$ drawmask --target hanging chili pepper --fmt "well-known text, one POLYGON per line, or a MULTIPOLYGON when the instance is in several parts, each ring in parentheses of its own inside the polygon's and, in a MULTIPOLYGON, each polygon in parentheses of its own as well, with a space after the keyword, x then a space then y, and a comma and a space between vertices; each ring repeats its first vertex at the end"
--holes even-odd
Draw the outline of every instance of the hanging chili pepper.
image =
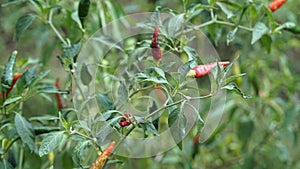
POLYGON ((273 0, 268 6, 269 9, 273 12, 274 12, 280 8, 286 1, 287 0, 273 0))
MULTIPOLYGON (((193 77, 198 78, 208 75, 217 64, 216 62, 214 62, 207 64, 203 65, 199 65, 193 68, 188 72, 187 77, 193 77)), ((227 61, 225 62, 219 62, 219 65, 224 67, 230 64, 231 63, 227 61)))
POLYGON ((95 162, 90 165, 89 169, 102 169, 103 166, 108 158, 112 152, 115 145, 115 144, 114 140, 113 142, 111 142, 109 146, 99 155, 95 162))
POLYGON ((162 58, 162 52, 158 42, 158 36, 159 28, 160 27, 156 26, 153 34, 152 41, 150 46, 152 49, 152 55, 155 60, 158 61, 162 58))
POLYGON ((6 98, 8 98, 9 94, 13 88, 15 84, 19 78, 19 77, 23 74, 19 73, 14 75, 13 80, 11 86, 7 89, 6 94, 6 98))
POLYGON ((122 117, 120 123, 119 121, 119 125, 122 127, 125 127, 130 125, 133 120, 134 122, 134 118, 131 113, 124 113, 124 115, 122 117))
MULTIPOLYGON (((65 103, 64 99, 61 94, 62 93, 55 93, 57 104, 58 109, 60 110, 67 107, 65 103)), ((61 89, 60 84, 60 78, 56 78, 56 82, 55 85, 57 90, 60 90, 61 89)))

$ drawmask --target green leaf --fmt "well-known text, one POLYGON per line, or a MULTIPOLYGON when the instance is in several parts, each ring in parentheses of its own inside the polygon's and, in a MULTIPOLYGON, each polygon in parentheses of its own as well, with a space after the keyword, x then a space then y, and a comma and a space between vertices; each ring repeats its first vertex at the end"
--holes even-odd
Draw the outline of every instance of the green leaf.
POLYGON ((268 35, 263 35, 260 41, 261 42, 263 47, 264 47, 269 54, 271 52, 272 38, 268 35))
POLYGON ((112 100, 105 94, 98 94, 97 97, 98 102, 105 111, 112 110, 116 109, 115 108, 115 106, 112 100))
POLYGON ((2 105, 5 106, 6 106, 10 104, 18 101, 22 99, 22 97, 21 96, 17 96, 15 97, 11 97, 5 100, 4 104, 2 105))
POLYGON ((20 78, 18 79, 17 84, 17 88, 19 93, 21 93, 25 88, 29 87, 35 76, 37 67, 35 66, 31 68, 24 72, 20 78))
POLYGON ((182 108, 178 108, 174 109, 171 113, 169 113, 168 121, 168 125, 170 129, 170 131, 172 135, 174 140, 177 144, 180 149, 182 149, 182 141, 186 133, 185 130, 186 123, 186 119, 184 115, 182 114, 182 110, 183 106, 180 107, 182 108))
POLYGON ((125 86, 124 82, 120 82, 120 85, 118 89, 118 97, 117 95, 118 101, 120 101, 122 103, 126 103, 128 99, 128 91, 126 85, 125 86))
POLYGON ((3 158, 1 158, 0 164, 0 168, 3 169, 14 169, 14 168, 10 162, 3 158))
POLYGON ((216 3, 226 15, 227 17, 227 19, 229 19, 235 16, 232 12, 232 11, 227 8, 224 4, 220 2, 216 2, 216 3))
POLYGON ((81 141, 75 146, 73 156, 72 154, 73 159, 75 159, 78 164, 82 165, 82 162, 84 162, 86 158, 87 154, 88 155, 85 150, 90 147, 92 146, 92 142, 89 140, 84 140, 86 141, 81 141))
POLYGON ((83 84, 87 86, 89 85, 92 79, 92 75, 90 73, 88 68, 86 64, 84 63, 82 66, 80 73, 80 77, 83 84))
POLYGON ((188 57, 188 61, 193 61, 190 63, 190 67, 194 67, 198 65, 197 60, 197 52, 195 51, 196 50, 188 46, 184 46, 183 49, 187 55, 188 57))
POLYGON ((1 76, 1 79, 2 91, 6 91, 11 85, 13 80, 13 71, 16 59, 17 53, 17 51, 13 51, 7 63, 6 64, 1 76))
POLYGON ((41 156, 41 157, 51 152, 52 151, 61 144, 65 144, 64 143, 66 140, 67 136, 65 135, 65 131, 60 131, 56 132, 52 132, 46 135, 45 138, 43 138, 39 151, 39 156, 41 156))
POLYGON ((230 31, 227 35, 227 45, 229 45, 229 43, 233 41, 235 37, 235 35, 238 29, 238 28, 237 26, 234 30, 230 31))
POLYGON ((242 77, 246 75, 246 73, 241 73, 243 74, 239 74, 231 76, 227 78, 226 78, 225 82, 226 84, 235 80, 238 78, 242 77))
POLYGON ((120 120, 121 116, 117 116, 119 117, 116 117, 110 120, 105 122, 103 126, 101 126, 101 127, 97 133, 96 135, 97 141, 97 142, 100 146, 104 140, 105 140, 107 136, 114 132, 114 130, 113 126, 115 126, 120 120))
POLYGON ((158 136, 159 135, 157 130, 153 124, 154 123, 148 122, 143 124, 145 125, 146 128, 146 132, 147 131, 151 133, 155 136, 158 136))
POLYGON ((252 37, 251 44, 253 44, 263 36, 264 34, 268 32, 268 29, 264 23, 260 22, 258 22, 254 27, 252 34, 252 37))
POLYGON ((36 153, 38 152, 37 145, 36 147, 35 140, 35 133, 33 127, 34 126, 23 117, 20 114, 16 113, 15 118, 15 123, 17 132, 19 135, 22 141, 25 145, 27 145, 30 150, 35 152, 36 153))
POLYGON ((63 46, 63 50, 64 56, 70 60, 74 60, 78 54, 80 50, 81 44, 80 42, 77 43, 70 46, 63 46))
POLYGON ((184 14, 180 14, 178 15, 172 16, 168 21, 168 26, 167 28, 169 37, 170 36, 174 36, 176 32, 177 33, 179 31, 184 22, 184 14))
POLYGON ((33 22, 36 16, 32 14, 28 14, 26 15, 25 15, 19 18, 17 22, 15 27, 16 35, 16 40, 18 41, 22 35, 28 28, 33 22))
POLYGON ((243 92, 238 87, 234 82, 231 82, 222 87, 222 89, 226 89, 232 91, 233 91, 242 96, 243 98, 247 99, 252 98, 251 96, 247 95, 243 92))
POLYGON ((161 84, 162 83, 168 83, 167 79, 166 81, 165 73, 160 68, 154 67, 150 67, 145 70, 145 73, 138 73, 135 78, 139 79, 143 79, 143 81, 147 81, 161 84))
POLYGON ((277 32, 284 29, 294 29, 296 26, 296 24, 292 22, 287 22, 277 27, 274 31, 275 32, 277 32))
POLYGON ((80 20, 83 27, 84 27, 84 20, 88 14, 90 5, 90 0, 80 0, 79 6, 78 9, 78 16, 80 20))

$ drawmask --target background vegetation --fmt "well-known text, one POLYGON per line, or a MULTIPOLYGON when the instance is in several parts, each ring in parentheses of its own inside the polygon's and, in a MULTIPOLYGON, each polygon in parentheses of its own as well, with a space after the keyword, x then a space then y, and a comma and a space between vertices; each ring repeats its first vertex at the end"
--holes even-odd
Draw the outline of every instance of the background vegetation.
MULTIPOLYGON (((14 70, 14 74, 36 69, 37 73, 23 80, 29 84, 29 88, 24 84, 17 84, 10 96, 19 100, 11 100, 1 107, 0 135, 2 146, 0 150, 0 168, 82 168, 87 167, 96 159, 99 148, 87 138, 82 137, 80 133, 70 133, 71 126, 84 133, 76 122, 76 115, 73 111, 71 102, 72 96, 69 92, 72 76, 70 72, 70 66, 74 60, 69 51, 74 50, 97 30, 102 26, 124 15, 133 13, 155 11, 159 5, 159 10, 168 12, 174 15, 182 13, 196 15, 189 20, 194 26, 211 20, 211 9, 219 20, 226 22, 212 24, 201 28, 213 43, 222 60, 233 60, 234 53, 240 53, 240 57, 233 66, 230 73, 234 75, 246 72, 246 76, 236 79, 235 83, 246 93, 253 98, 245 99, 234 93, 228 93, 224 116, 217 130, 207 142, 198 145, 193 140, 198 130, 194 130, 184 139, 182 150, 177 147, 159 156, 141 159, 128 159, 124 157, 111 156, 107 167, 116 168, 239 168, 247 169, 254 168, 270 168, 279 169, 283 168, 300 169, 300 163, 300 122, 300 85, 298 59, 300 52, 299 29, 300 17, 300 5, 297 0, 290 0, 274 14, 266 8, 270 1, 265 0, 229 1, 208 1, 204 0, 176 1, 162 1, 148 0, 146 4, 143 0, 126 0, 119 2, 106 0, 100 1, 91 1, 89 12, 83 23, 77 17, 79 1, 65 0, 13 0, 7 1, 2 0, 0 11, 0 30, 1 34, 0 43, 0 50, 1 70, 2 74, 9 57, 15 49, 19 52, 14 70), (47 137, 54 139, 52 135, 59 135, 58 144, 41 153, 41 142, 47 137), (253 29, 257 23, 263 23, 268 31, 262 33, 257 42, 253 43, 253 29), (60 93, 68 105, 59 112, 54 93, 60 93), (27 138, 20 133, 20 128, 31 130, 32 135, 27 138), (55 80, 58 76, 61 80, 60 91, 55 84, 55 80), (200 4, 214 6, 208 9, 201 7, 193 8, 200 4), (62 41, 53 30, 52 23, 64 40, 62 41), (240 25, 250 29, 239 29, 235 32, 236 25, 240 25), (27 16, 22 22, 19 21, 22 16, 27 16), (20 127, 19 124, 23 124, 25 128, 20 127), (293 22, 296 26, 290 27, 293 22)), ((204 115, 210 103, 203 102, 204 115)))

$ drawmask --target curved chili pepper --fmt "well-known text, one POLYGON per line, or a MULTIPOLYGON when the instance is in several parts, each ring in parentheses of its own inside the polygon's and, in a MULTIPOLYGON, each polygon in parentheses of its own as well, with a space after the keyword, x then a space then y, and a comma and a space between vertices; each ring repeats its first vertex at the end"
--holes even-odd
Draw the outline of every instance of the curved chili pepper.
POLYGON ((15 84, 19 78, 22 74, 20 73, 16 74, 15 74, 13 78, 12 84, 11 85, 9 89, 8 87, 6 94, 6 98, 8 98, 9 94, 13 88, 15 84))
POLYGON ((286 1, 287 0, 273 0, 268 6, 269 9, 273 12, 274 12, 280 8, 286 1))
MULTIPOLYGON (((63 98, 61 94, 59 93, 55 93, 57 104, 58 109, 60 110, 67 107, 63 98)), ((55 85, 56 89, 59 89, 57 90, 61 89, 60 84, 60 78, 56 78, 56 82, 55 85)))
POLYGON ((112 152, 115 145, 115 144, 114 140, 113 142, 111 142, 109 146, 99 155, 95 162, 90 165, 89 169, 102 169, 103 166, 105 162, 108 158, 112 152))
POLYGON ((156 26, 153 34, 152 41, 150 46, 152 49, 152 54, 153 58, 157 61, 161 59, 162 57, 162 52, 160 47, 158 43, 158 36, 159 28, 160 27, 156 26))
MULTIPOLYGON (((198 78, 208 75, 217 64, 216 62, 212 62, 212 63, 201 65, 196 66, 189 71, 187 75, 187 77, 193 77, 198 78)), ((230 62, 226 61, 224 62, 219 62, 220 67, 221 66, 225 66, 224 67, 230 64, 230 62)))

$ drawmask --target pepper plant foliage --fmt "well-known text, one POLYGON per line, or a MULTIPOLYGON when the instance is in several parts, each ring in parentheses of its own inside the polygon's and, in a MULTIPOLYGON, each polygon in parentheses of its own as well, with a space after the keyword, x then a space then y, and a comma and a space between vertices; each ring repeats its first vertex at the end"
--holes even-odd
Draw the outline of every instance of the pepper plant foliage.
MULTIPOLYGON (((28 58, 22 52, 12 51, 6 62, 1 62, 0 133, 1 142, 0 153, 0 168, 88 168, 97 158, 98 151, 102 151, 101 146, 111 133, 111 129, 125 136, 135 136, 141 133, 144 138, 160 135, 168 126, 177 125, 176 131, 171 131, 181 152, 175 148, 152 161, 159 161, 161 165, 181 166, 185 168, 192 168, 196 166, 210 167, 204 163, 200 164, 194 159, 208 153, 199 151, 199 140, 207 114, 198 110, 188 102, 197 100, 204 109, 210 105, 204 100, 212 97, 220 90, 234 91, 244 99, 251 98, 241 90, 241 78, 247 74, 238 71, 240 62, 246 55, 238 57, 238 53, 230 56, 221 56, 222 59, 230 60, 231 64, 225 67, 216 63, 210 72, 210 83, 207 76, 195 80, 186 76, 191 69, 198 65, 206 64, 200 60, 194 48, 188 44, 190 37, 182 36, 178 40, 172 37, 179 33, 200 30, 206 34, 216 47, 225 42, 228 48, 233 47, 236 41, 246 40, 243 45, 254 45, 259 44, 267 53, 271 52, 273 37, 285 32, 299 33, 299 27, 293 22, 279 23, 265 1, 212 1, 190 2, 183 0, 179 9, 173 9, 162 6, 158 6, 153 9, 156 19, 140 24, 153 32, 159 28, 158 39, 159 46, 154 45, 161 53, 163 58, 153 56, 145 51, 151 49, 151 36, 147 35, 132 37, 124 40, 124 44, 112 44, 110 37, 100 37, 99 42, 107 46, 113 46, 112 51, 105 55, 99 66, 96 82, 103 87, 96 91, 96 97, 102 114, 91 120, 87 126, 82 126, 79 121, 78 110, 72 107, 72 88, 79 79, 86 87, 90 84, 93 76, 89 71, 88 65, 82 66, 80 79, 73 75, 77 65, 77 58, 82 46, 91 35, 101 27, 105 28, 108 23, 126 15, 126 9, 117 2, 108 0, 100 1, 81 0, 75 1, 47 1, 31 0, 27 1, 9 1, 0 5, 2 9, 19 9, 19 13, 23 13, 15 22, 15 40, 18 44, 27 42, 28 36, 33 36, 39 40, 29 44, 42 48, 39 59, 28 58), (194 112, 197 124, 185 139, 194 143, 185 146, 190 148, 184 149, 184 142, 178 141, 188 134, 182 129, 186 119, 183 112, 184 106, 190 106, 194 112), (56 75, 46 68, 51 57, 55 57, 67 76, 62 89, 54 81, 56 75), (171 62, 164 62, 164 51, 175 53, 183 64, 176 71, 172 69, 175 63, 171 62), (30 111, 45 111, 31 114, 25 105, 33 98, 44 100, 33 108, 42 107, 46 101, 49 109, 34 109, 30 111), (126 112, 120 108, 129 103, 144 111, 149 113, 142 117, 130 112, 126 112), (130 65, 121 78, 114 76, 115 68, 130 65), (156 16, 164 12, 171 14, 168 22, 160 23, 156 16), (200 97, 190 96, 186 94, 187 89, 200 93, 200 97), (148 92, 153 91, 164 98, 156 98, 148 92), (197 88, 191 88, 190 83, 196 83, 197 88), (63 105, 61 101, 68 102, 67 106, 56 106, 63 105), (182 155, 191 162, 182 161, 182 155), (104 121, 105 125, 97 125, 104 121), (151 103, 145 107, 145 102, 151 103), (229 75, 232 68, 233 74, 229 75)), ((106 156, 104 167, 111 166, 121 167, 131 166, 131 160, 124 157, 120 157, 112 153, 110 157, 106 156)), ((246 168, 256 164, 260 166, 254 157, 250 155, 246 156, 236 152, 240 161, 237 165, 246 168)), ((238 123, 238 127, 251 133, 254 125, 252 120, 247 119, 238 123)), ((247 142, 245 133, 237 133, 244 145, 239 151, 247 150, 247 142)), ((218 133, 218 129, 206 145, 215 141, 218 133)), ((115 33, 122 31, 120 27, 114 27, 115 33)), ((279 109, 276 102, 272 104, 274 109, 279 109)), ((146 165, 142 162, 134 166, 140 166, 146 165)), ((117 144, 123 143, 121 138, 117 144)), ((253 147, 252 152, 258 151, 253 147)), ((241 100, 236 97, 230 97, 234 99, 241 100)), ((217 163, 214 167, 220 168, 217 163)))

